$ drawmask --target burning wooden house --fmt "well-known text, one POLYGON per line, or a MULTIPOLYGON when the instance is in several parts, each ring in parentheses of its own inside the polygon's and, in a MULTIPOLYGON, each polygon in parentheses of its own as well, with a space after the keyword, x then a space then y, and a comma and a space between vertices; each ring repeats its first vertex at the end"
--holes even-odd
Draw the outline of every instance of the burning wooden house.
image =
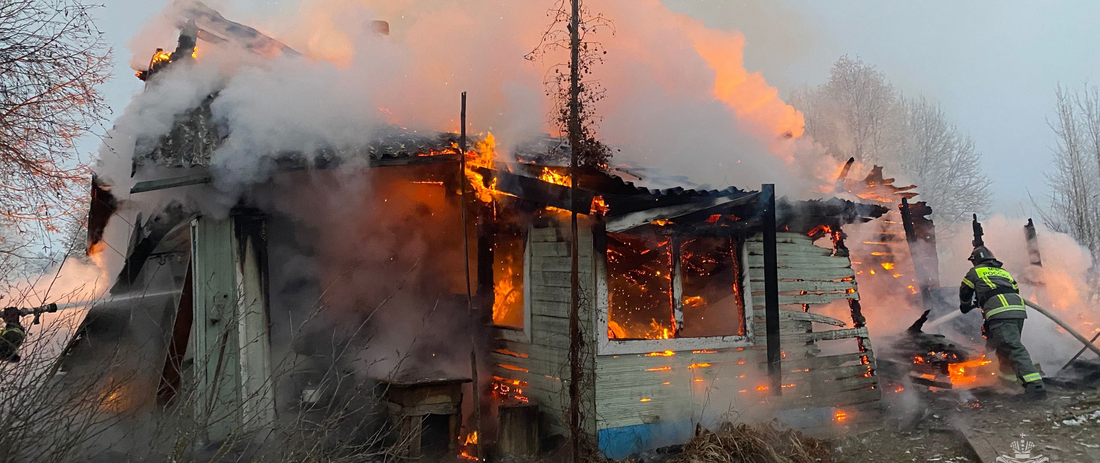
MULTIPOLYGON (((724 415, 776 415, 794 426, 826 433, 878 421, 882 405, 875 357, 861 311, 859 282, 843 230, 850 224, 880 221, 893 207, 838 199, 803 201, 777 199, 772 184, 753 190, 646 189, 607 171, 586 170, 572 186, 565 168, 548 165, 502 163, 495 159, 491 137, 481 138, 465 151, 457 134, 414 135, 395 129, 353 148, 270 154, 269 177, 240 194, 226 215, 207 212, 192 200, 216 194, 219 180, 213 161, 220 146, 233 137, 210 114, 215 95, 179 117, 171 131, 135 153, 133 170, 140 181, 127 193, 96 184, 90 221, 91 249, 99 246, 112 215, 131 223, 127 253, 114 293, 155 288, 158 299, 147 299, 137 308, 160 329, 150 340, 119 341, 134 336, 132 307, 94 307, 60 365, 64 371, 80 371, 82 359, 104 346, 140 345, 150 371, 134 402, 171 406, 190 383, 192 417, 203 417, 204 440, 218 442, 240 433, 269 429, 288 416, 327 413, 336 393, 386 402, 404 452, 457 451, 454 444, 496 443, 510 453, 534 452, 553 437, 580 431, 612 457, 687 439, 697 424, 724 415), (374 317, 383 306, 414 317, 451 313, 453 336, 423 341, 383 377, 331 376, 380 359, 339 357, 351 344, 333 334, 298 330, 313 317, 335 321, 327 327, 349 337, 380 322, 374 317), (370 213, 355 218, 327 217, 337 230, 325 230, 284 205, 310 197, 303 209, 325 215, 341 200, 369 205, 370 213), (376 232, 423 243, 415 253, 400 253, 400 239, 345 268, 316 257, 348 258, 346 248, 370 248, 376 232), (572 270, 570 213, 579 214, 577 243, 580 339, 571 338, 572 270), (166 208, 136 217, 124 198, 158 194, 166 208), (370 180, 355 199, 325 195, 355 176, 370 180), (850 307, 850 320, 814 314, 814 307, 839 303, 850 307), (571 385, 578 391, 580 429, 570 429, 569 396, 571 385), (380 398, 361 387, 367 383, 390 385, 380 398), (570 368, 579 368, 582 382, 570 385, 570 368), (570 348, 579 349, 579 366, 570 363, 570 348), (342 291, 356 296, 332 301, 342 291)), ((211 27, 200 21, 185 29, 180 50, 211 27)), ((171 64, 156 61, 144 78, 156 86, 155 71, 171 64)))

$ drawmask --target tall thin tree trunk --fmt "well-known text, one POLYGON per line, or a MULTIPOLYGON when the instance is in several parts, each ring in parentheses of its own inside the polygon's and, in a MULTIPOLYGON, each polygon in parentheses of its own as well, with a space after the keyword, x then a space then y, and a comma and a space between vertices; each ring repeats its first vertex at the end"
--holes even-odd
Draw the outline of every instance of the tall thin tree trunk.
POLYGON ((580 383, 582 375, 580 317, 579 268, 579 244, 578 221, 575 200, 575 192, 578 182, 578 158, 581 145, 579 50, 580 46, 580 0, 571 0, 570 35, 570 78, 568 135, 570 146, 570 215, 571 239, 570 246, 571 268, 571 307, 569 321, 570 344, 569 353, 570 368, 569 397, 569 411, 572 459, 575 463, 581 461, 581 448, 583 436, 581 428, 580 405, 580 383))

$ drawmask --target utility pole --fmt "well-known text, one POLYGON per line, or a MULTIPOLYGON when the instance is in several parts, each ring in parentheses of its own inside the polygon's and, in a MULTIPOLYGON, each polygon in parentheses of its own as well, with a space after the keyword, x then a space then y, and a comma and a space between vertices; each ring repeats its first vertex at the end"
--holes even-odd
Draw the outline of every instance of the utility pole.
POLYGON ((569 25, 570 39, 570 72, 568 137, 570 148, 570 213, 571 241, 570 246, 571 268, 571 307, 569 321, 570 344, 569 353, 570 369, 569 388, 569 412, 571 440, 572 462, 577 463, 581 461, 581 442, 583 438, 580 415, 580 383, 582 374, 580 318, 578 220, 575 201, 575 193, 578 183, 578 153, 581 143, 579 52, 580 46, 580 0, 571 0, 571 13, 569 25))

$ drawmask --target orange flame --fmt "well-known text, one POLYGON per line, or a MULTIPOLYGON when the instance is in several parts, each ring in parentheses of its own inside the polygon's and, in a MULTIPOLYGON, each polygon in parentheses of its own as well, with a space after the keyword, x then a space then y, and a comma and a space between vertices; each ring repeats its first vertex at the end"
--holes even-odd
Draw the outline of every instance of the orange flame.
POLYGON ((590 213, 593 215, 605 215, 609 212, 609 208, 606 204, 602 196, 598 195, 593 197, 592 203, 590 209, 590 213))
POLYGON ((165 62, 169 62, 171 59, 171 53, 166 52, 161 49, 157 49, 157 50, 151 58, 150 67, 151 68, 158 64, 165 62))
POLYGON ((472 431, 474 432, 469 433, 466 437, 463 445, 473 445, 478 443, 478 435, 477 431, 472 431))
POLYGON ((491 203, 497 186, 497 179, 495 178, 486 186, 482 175, 475 169, 480 168, 493 168, 497 157, 495 137, 491 133, 487 133, 485 138, 476 142, 472 149, 466 150, 466 176, 476 198, 482 202, 491 203))
POLYGON ((955 363, 948 365, 948 371, 951 383, 955 387, 971 387, 988 384, 992 381, 985 378, 995 379, 997 373, 988 368, 981 368, 992 363, 992 360, 987 359, 984 355, 977 359, 965 362, 955 363))
POLYGON ((492 308, 492 320, 494 325, 522 329, 524 322, 524 293, 523 266, 524 244, 522 235, 499 234, 494 247, 493 277, 494 283, 494 302, 492 308))
POLYGON ((571 186, 571 180, 569 176, 556 172, 548 167, 544 167, 542 174, 538 178, 541 180, 546 182, 564 186, 571 186))
POLYGON ((833 229, 828 225, 820 225, 810 230, 807 234, 808 236, 813 237, 820 234, 831 234, 833 229))

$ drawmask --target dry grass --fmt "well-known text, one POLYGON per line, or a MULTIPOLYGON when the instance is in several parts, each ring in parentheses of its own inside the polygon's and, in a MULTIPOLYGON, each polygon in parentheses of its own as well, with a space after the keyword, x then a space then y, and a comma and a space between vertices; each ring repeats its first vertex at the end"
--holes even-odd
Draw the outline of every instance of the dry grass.
POLYGON ((698 428, 695 435, 683 448, 683 453, 671 461, 679 463, 732 463, 736 462, 765 463, 807 463, 832 461, 832 448, 826 441, 806 436, 800 432, 771 423, 753 425, 725 423, 716 432, 698 428))

